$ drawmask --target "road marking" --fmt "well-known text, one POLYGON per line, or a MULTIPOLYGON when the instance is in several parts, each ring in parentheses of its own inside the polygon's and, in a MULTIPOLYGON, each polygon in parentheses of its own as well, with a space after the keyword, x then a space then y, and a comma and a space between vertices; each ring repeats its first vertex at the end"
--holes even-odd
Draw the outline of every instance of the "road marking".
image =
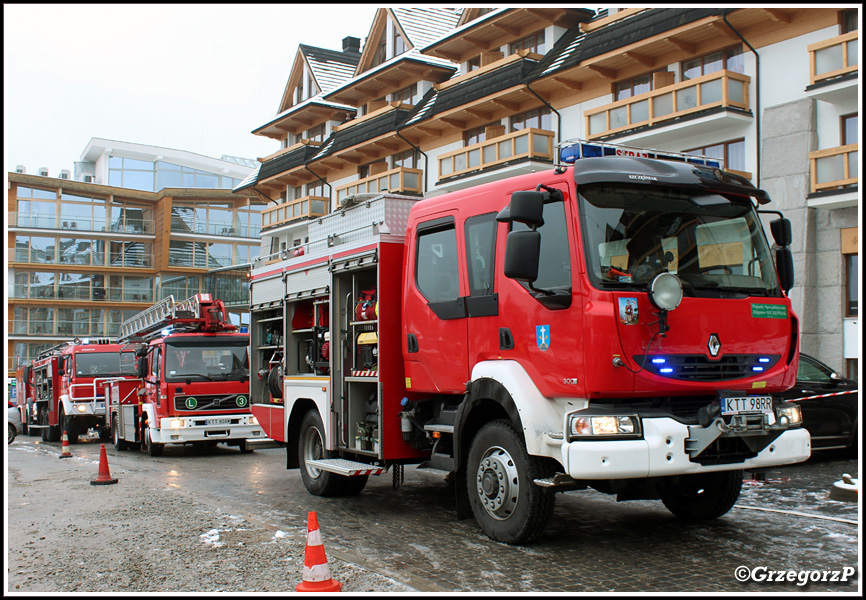
POLYGON ((813 514, 804 513, 793 511, 788 511, 758 507, 745 506, 741 505, 735 505, 734 508, 771 512, 798 516, 828 520, 841 522, 855 525, 859 525, 859 521, 852 521, 852 520, 813 514))

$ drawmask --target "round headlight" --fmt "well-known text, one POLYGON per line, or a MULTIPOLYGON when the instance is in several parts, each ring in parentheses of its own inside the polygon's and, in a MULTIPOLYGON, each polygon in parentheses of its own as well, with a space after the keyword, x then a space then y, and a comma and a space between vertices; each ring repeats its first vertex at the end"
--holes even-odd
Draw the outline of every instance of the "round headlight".
POLYGON ((653 305, 662 310, 672 310, 676 308, 682 300, 683 294, 682 283, 676 275, 669 273, 659 273, 650 284, 649 293, 649 299, 653 305))

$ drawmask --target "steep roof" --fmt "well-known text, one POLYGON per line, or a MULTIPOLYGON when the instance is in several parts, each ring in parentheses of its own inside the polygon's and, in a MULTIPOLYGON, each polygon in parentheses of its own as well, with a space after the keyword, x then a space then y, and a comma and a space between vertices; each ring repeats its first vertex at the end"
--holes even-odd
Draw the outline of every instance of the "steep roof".
POLYGON ((299 51, 304 55, 316 81, 320 88, 322 93, 325 94, 339 86, 353 75, 360 58, 360 53, 345 52, 326 49, 300 44, 299 51))

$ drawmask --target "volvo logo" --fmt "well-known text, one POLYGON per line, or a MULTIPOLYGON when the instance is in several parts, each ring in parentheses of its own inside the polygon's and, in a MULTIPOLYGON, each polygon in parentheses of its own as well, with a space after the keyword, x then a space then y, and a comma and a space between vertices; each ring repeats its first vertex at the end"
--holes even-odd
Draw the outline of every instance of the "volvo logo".
POLYGON ((721 348, 721 343, 717 334, 716 333, 712 333, 709 338, 708 345, 707 345, 711 356, 714 357, 718 356, 721 348))

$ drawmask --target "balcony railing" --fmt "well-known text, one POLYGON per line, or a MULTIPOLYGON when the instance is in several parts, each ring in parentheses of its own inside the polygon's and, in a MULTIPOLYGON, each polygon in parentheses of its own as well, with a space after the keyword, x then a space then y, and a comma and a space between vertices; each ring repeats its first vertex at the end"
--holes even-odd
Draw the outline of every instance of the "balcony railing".
POLYGON ((219 221, 197 222, 191 225, 185 221, 179 216, 173 214, 170 227, 171 232, 184 233, 200 233, 209 235, 238 237, 259 238, 261 228, 257 225, 241 224, 236 225, 231 222, 225 221, 219 221))
POLYGON ((98 267, 152 268, 154 264, 153 255, 149 253, 127 252, 108 252, 109 261, 106 266, 106 252, 86 252, 60 256, 59 260, 55 258, 54 253, 47 254, 45 250, 9 247, 9 256, 13 262, 32 264, 59 265, 91 266, 98 267))
POLYGON ((422 185, 423 171, 418 169, 402 167, 398 167, 356 181, 351 184, 336 188, 336 196, 339 202, 347 196, 359 193, 377 193, 385 191, 396 193, 422 194, 422 185))
POLYGON ((328 214, 329 210, 329 199, 325 197, 311 196, 306 196, 301 198, 294 200, 266 209, 262 211, 262 229, 272 228, 293 221, 304 218, 310 218, 322 216, 328 214))
POLYGON ((126 223, 114 221, 107 223, 105 219, 36 214, 31 214, 16 212, 10 212, 9 223, 22 228, 55 229, 75 233, 79 232, 90 233, 114 232, 119 233, 154 234, 154 220, 140 219, 126 223))
POLYGON ((815 43, 808 46, 810 69, 810 85, 854 72, 858 71, 858 31, 854 31, 824 41, 815 43))
POLYGON ((809 153, 811 176, 811 193, 842 187, 858 184, 858 143, 809 153))
POLYGON ((53 284, 24 286, 16 283, 13 287, 13 294, 10 299, 27 300, 63 300, 86 301, 131 302, 143 302, 152 303, 154 299, 153 292, 148 290, 133 290, 114 287, 106 287, 86 285, 68 285, 64 284, 58 285, 53 284))
POLYGON ((531 158, 553 160, 553 144, 554 132, 530 128, 521 130, 453 151, 439 156, 439 178, 441 179, 488 168, 521 158, 531 158))
POLYGON ((731 71, 723 70, 622 100, 585 112, 586 128, 591 139, 643 126, 655 125, 693 113, 717 107, 735 108, 749 110, 748 87, 751 80, 748 76, 731 71))

